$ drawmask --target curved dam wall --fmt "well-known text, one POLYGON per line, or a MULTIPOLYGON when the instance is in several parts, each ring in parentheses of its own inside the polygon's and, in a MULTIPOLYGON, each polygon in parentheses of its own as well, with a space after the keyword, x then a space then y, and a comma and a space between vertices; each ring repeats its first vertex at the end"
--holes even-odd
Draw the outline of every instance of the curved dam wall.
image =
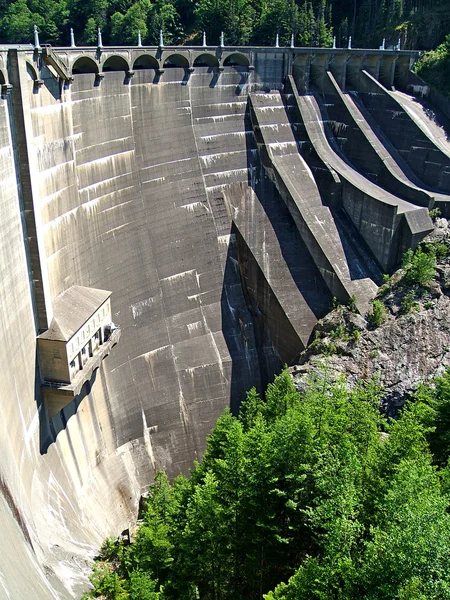
MULTIPOLYGON (((313 193, 315 202, 328 202, 305 161, 292 157, 297 143, 278 134, 291 128, 282 106, 261 106, 271 160, 286 170, 298 162, 312 192, 304 193, 297 179, 292 181, 293 208, 282 198, 261 160, 250 115, 248 95, 281 88, 295 57, 285 49, 249 51, 247 64, 164 68, 158 75, 154 69, 73 74, 73 81, 64 82, 36 50, 18 47, 0 50, 0 70, 13 90, 3 88, 0 103, 0 143, 2 235, 0 239, 0 321, 0 400, 4 415, 0 427, 0 510, 5 550, 0 559, 0 599, 78 598, 85 589, 89 563, 105 536, 119 534, 135 518, 141 493, 161 467, 171 475, 186 471, 203 450, 206 436, 226 405, 235 409, 251 385, 262 389, 284 362, 293 362, 310 338, 315 322, 327 311, 333 296, 310 239, 299 233, 300 213, 313 193), (113 320, 121 325, 121 340, 76 399, 50 419, 43 403, 36 337, 50 323, 54 298, 74 285, 112 290, 113 320)), ((355 256, 346 276, 349 281, 368 281, 370 290, 376 289, 377 269, 359 268, 356 230, 345 236, 340 216, 335 238, 342 241, 342 256, 355 256)), ((63 51, 59 53, 66 66, 75 62, 63 51)), ((314 219, 318 239, 321 221, 314 219)), ((330 219, 337 209, 324 211, 330 219)))

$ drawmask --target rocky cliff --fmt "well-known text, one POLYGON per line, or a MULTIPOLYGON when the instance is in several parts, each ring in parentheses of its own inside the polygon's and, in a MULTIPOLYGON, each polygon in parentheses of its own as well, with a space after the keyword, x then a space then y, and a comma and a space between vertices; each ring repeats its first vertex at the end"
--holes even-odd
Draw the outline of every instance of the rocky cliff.
POLYGON ((421 381, 429 380, 450 366, 450 224, 446 219, 437 218, 435 230, 424 240, 423 248, 436 256, 435 276, 422 284, 411 282, 406 268, 401 268, 380 288, 377 298, 381 305, 378 321, 369 313, 364 317, 354 312, 351 306, 335 306, 315 327, 315 339, 300 356, 299 364, 290 369, 298 390, 307 385, 308 373, 325 374, 333 379, 344 375, 350 387, 363 379, 376 378, 384 389, 382 401, 385 409, 392 414, 412 395, 421 381))

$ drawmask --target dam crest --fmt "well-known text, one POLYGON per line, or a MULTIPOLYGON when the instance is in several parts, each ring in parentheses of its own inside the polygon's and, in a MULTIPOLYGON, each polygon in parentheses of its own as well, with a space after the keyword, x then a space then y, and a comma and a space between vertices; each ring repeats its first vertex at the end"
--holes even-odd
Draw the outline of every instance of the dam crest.
MULTIPOLYGON (((76 599, 85 591, 89 562, 106 536, 119 534, 135 519, 140 497, 159 468, 173 476, 186 471, 202 453, 208 433, 226 406, 235 410, 252 385, 262 390, 284 363, 292 364, 310 341, 316 321, 327 312, 334 298, 344 303, 353 301, 364 314, 385 273, 395 269, 406 249, 415 247, 433 227, 428 210, 438 208, 445 217, 450 211, 450 147, 447 137, 449 108, 410 70, 419 53, 399 50, 204 46, 60 48, 0 45, 0 142, 2 235, 0 239, 1 298, 0 379, 3 419, 0 427, 1 467, 0 515, 6 546, 0 562, 0 599, 76 599), (79 369, 87 371, 61 405, 45 398, 48 377, 38 340, 63 341, 49 334, 64 297, 93 297, 92 307, 63 340, 69 344, 92 316, 97 325, 87 333, 93 356, 80 357, 79 369), (96 322, 95 317, 110 293, 111 313, 96 322)), ((77 315, 76 301, 64 307, 66 321, 77 315)), ((62 358, 51 349, 46 355, 54 366, 62 358)))

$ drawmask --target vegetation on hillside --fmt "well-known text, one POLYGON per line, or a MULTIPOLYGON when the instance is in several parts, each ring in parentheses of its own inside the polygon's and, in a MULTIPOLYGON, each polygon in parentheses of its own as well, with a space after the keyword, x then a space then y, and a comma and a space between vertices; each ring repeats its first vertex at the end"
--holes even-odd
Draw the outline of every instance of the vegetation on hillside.
POLYGON ((418 62, 416 68, 417 74, 443 94, 450 98, 450 35, 447 35, 444 42, 435 49, 424 54, 418 62))
POLYGON ((226 44, 274 44, 278 32, 281 44, 288 44, 292 32, 297 46, 331 46, 333 34, 337 36, 337 45, 347 46, 349 35, 353 40, 353 47, 378 47, 386 37, 387 46, 396 44, 400 37, 403 48, 431 49, 441 43, 450 29, 450 12, 447 0, 270 0, 137 0, 0 0, 0 42, 32 42, 33 24, 37 24, 43 41, 56 45, 69 43, 69 28, 73 27, 78 44, 96 44, 97 26, 103 29, 103 42, 107 44, 136 44, 139 29, 144 44, 157 44, 159 40, 159 28, 163 29, 166 44, 191 42, 200 43, 202 30, 206 31, 209 43, 218 44, 220 32, 224 31, 226 44))
POLYGON ((297 392, 287 371, 282 372, 268 388, 264 402, 254 390, 250 390, 237 418, 225 410, 208 439, 204 459, 195 465, 190 478, 180 476, 172 483, 160 472, 150 490, 144 517, 131 546, 109 540, 104 545, 92 579, 96 589, 85 597, 112 600, 252 600, 330 600, 335 599, 420 600, 450 597, 449 429, 450 419, 450 371, 430 385, 422 386, 397 419, 391 421, 379 411, 380 388, 372 381, 349 391, 342 380, 332 385, 324 375, 312 381, 302 396, 297 392))

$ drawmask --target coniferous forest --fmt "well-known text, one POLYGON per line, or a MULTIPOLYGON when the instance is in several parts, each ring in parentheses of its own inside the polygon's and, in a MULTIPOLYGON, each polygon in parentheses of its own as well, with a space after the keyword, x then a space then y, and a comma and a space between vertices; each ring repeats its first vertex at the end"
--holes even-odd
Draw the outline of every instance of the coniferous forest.
POLYGON ((121 45, 136 44, 139 29, 144 44, 158 44, 159 30, 163 28, 166 44, 200 43, 203 29, 210 44, 217 44, 222 30, 227 45, 249 44, 272 45, 278 32, 281 46, 288 44, 294 32, 296 46, 329 46, 335 34, 338 46, 346 46, 351 35, 353 47, 379 47, 384 37, 388 46, 396 43, 400 37, 402 48, 429 50, 444 42, 445 36, 450 30, 449 0, 153 0, 0 0, 0 41, 4 43, 31 42, 34 23, 39 27, 41 41, 55 45, 69 44, 69 31, 72 26, 78 45, 96 45, 98 25, 103 29, 103 43, 121 45))
POLYGON ((448 464, 450 448, 450 371, 430 385, 421 385, 414 399, 406 404, 399 418, 390 420, 379 411, 380 390, 373 381, 349 391, 343 381, 330 384, 326 372, 310 382, 306 393, 298 394, 286 369, 267 389, 264 402, 254 390, 250 390, 237 418, 226 410, 209 436, 203 460, 194 466, 190 478, 180 476, 171 484, 161 472, 150 490, 142 520, 132 545, 110 540, 105 542, 91 579, 96 589, 84 598, 105 598, 109 600, 358 600, 425 600, 450 598, 450 472, 448 464))

